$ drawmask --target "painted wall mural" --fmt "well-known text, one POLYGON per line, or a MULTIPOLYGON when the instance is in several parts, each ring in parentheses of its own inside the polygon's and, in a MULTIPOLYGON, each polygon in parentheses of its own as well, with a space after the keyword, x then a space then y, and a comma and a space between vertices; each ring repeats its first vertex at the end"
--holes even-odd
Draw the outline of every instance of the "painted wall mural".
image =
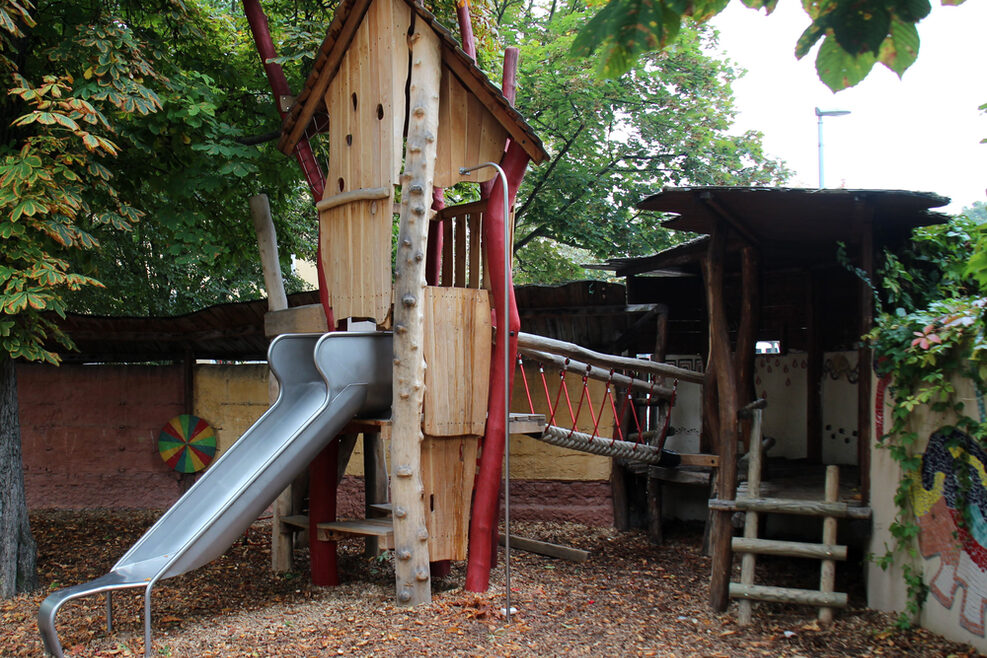
POLYGON ((932 598, 947 609, 951 609, 959 596, 960 602, 960 626, 979 637, 985 637, 985 614, 987 610, 987 452, 965 433, 952 428, 943 428, 932 433, 922 460, 920 486, 914 487, 913 504, 920 531, 919 546, 922 557, 927 560, 939 557, 939 567, 929 583, 932 598), (965 495, 967 519, 963 517, 965 479, 969 481, 969 489, 965 495))

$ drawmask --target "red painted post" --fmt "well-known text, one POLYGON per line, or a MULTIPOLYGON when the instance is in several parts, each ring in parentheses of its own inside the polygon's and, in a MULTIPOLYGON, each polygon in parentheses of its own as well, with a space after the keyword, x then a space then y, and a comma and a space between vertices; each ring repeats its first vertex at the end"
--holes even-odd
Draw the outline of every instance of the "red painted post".
MULTIPOLYGON (((512 248, 505 240, 502 184, 498 175, 494 180, 483 224, 483 240, 485 245, 495 310, 495 324, 499 319, 505 304, 508 310, 508 332, 498 327, 491 363, 490 389, 488 401, 488 416, 477 473, 470 525, 468 562, 465 587, 468 591, 483 592, 488 588, 492 557, 491 544, 495 541, 499 516, 499 500, 505 444, 504 391, 504 378, 513 383, 514 370, 504 373, 504 351, 508 349, 512 365, 516 360, 517 335, 521 327, 512 284, 506 300, 500 282, 504 281, 504 272, 505 250, 512 248)), ((501 163, 508 180, 508 202, 512 206, 530 158, 521 147, 512 142, 501 163)))
POLYGON ((334 438, 309 465, 309 527, 310 567, 312 583, 318 586, 334 586, 339 584, 337 565, 336 542, 325 542, 317 540, 317 523, 336 521, 336 490, 338 451, 339 441, 334 438))

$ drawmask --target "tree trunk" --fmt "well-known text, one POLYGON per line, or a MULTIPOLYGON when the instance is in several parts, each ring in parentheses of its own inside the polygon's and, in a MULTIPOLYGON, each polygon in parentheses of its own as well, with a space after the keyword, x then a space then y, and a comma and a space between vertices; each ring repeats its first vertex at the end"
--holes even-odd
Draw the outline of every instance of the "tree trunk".
POLYGON ((435 161, 441 67, 440 43, 429 26, 419 21, 414 33, 408 37, 412 63, 408 97, 409 114, 405 166, 401 179, 402 185, 399 239, 396 260, 397 272, 394 285, 394 356, 391 440, 392 494, 397 600, 402 606, 431 602, 428 543, 423 482, 421 474, 422 414, 425 367, 423 344, 425 331, 423 309, 427 240, 435 161))
POLYGON ((10 598, 20 593, 32 591, 38 585, 36 569, 36 548, 30 528, 25 497, 15 369, 13 361, 4 354, 0 359, 0 598, 10 598))

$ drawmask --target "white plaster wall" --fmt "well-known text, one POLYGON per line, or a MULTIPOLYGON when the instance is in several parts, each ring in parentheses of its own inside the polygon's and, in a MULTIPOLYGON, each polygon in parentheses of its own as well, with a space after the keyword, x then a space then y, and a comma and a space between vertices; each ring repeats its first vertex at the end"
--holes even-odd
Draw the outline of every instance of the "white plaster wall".
MULTIPOLYGON (((987 575, 954 540, 951 532, 941 532, 934 542, 926 534, 912 563, 921 567, 926 584, 932 587, 919 620, 920 625, 951 639, 971 644, 981 651, 987 652, 985 625, 987 614, 987 575)), ((901 474, 897 464, 876 441, 871 450, 871 506, 873 513, 873 531, 869 548, 871 554, 880 555, 893 543, 888 529, 897 512, 893 499, 901 474)), ((885 571, 871 561, 866 566, 868 606, 877 610, 898 611, 904 609, 907 594, 900 567, 894 566, 885 571)), ((952 418, 920 408, 913 416, 912 427, 919 435, 918 449, 924 452, 931 433, 953 422, 952 418)), ((876 404, 881 404, 884 418, 889 418, 890 408, 883 403, 887 397, 875 377, 871 389, 876 392, 871 401, 872 436, 880 436, 882 430, 874 420, 876 404)), ((970 380, 958 379, 955 383, 969 414, 978 418, 976 395, 970 380)), ((937 515, 938 522, 949 523, 947 515, 937 515)), ((983 479, 978 486, 987 486, 983 479)))
MULTIPOLYGON (((700 449, 700 436, 702 424, 702 387, 696 383, 680 382, 677 391, 675 404, 672 410, 670 422, 670 435, 666 441, 665 447, 670 450, 685 453, 698 453, 700 449)), ((703 371, 702 358, 698 355, 666 355, 665 363, 699 372, 703 371)))
POLYGON ((756 355, 754 372, 756 396, 767 399, 767 407, 763 417, 763 436, 774 438, 776 442, 769 452, 769 456, 799 459, 806 457, 806 405, 807 357, 805 353, 793 351, 784 355, 776 354, 756 355))
POLYGON ((858 404, 858 351, 824 353, 821 387, 822 427, 822 459, 825 464, 854 465, 858 464, 858 420, 857 416, 858 404))

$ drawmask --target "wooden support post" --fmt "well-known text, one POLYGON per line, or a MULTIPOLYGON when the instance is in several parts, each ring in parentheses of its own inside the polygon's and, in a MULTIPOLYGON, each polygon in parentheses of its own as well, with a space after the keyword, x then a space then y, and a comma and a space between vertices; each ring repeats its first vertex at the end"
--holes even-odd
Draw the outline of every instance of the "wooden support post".
MULTIPOLYGON (((662 523, 662 481, 653 475, 649 471, 646 488, 648 519, 648 540, 653 544, 658 545, 663 542, 662 523)), ((668 310, 666 306, 657 312, 656 337, 653 355, 653 360, 658 363, 664 363, 667 350, 668 318, 668 310)), ((652 413, 652 409, 648 409, 644 412, 651 415, 656 427, 665 420, 659 413, 652 413)), ((667 408, 666 413, 671 413, 671 409, 667 408)), ((658 411, 659 407, 654 407, 654 412, 658 411)))
POLYGON ((760 316, 760 286, 759 257, 754 247, 748 245, 743 247, 741 252, 742 264, 741 312, 735 351, 738 399, 738 403, 741 407, 755 400, 753 371, 755 348, 760 316))
MULTIPOLYGON (((839 477, 839 468, 835 465, 829 465, 826 470, 825 487, 825 502, 834 503, 838 501, 839 477)), ((830 557, 829 559, 823 559, 821 564, 820 591, 825 595, 834 592, 835 574, 835 561, 830 557)), ((837 518, 828 515, 823 521, 822 545, 835 545, 837 537, 837 518)), ((818 616, 820 623, 827 624, 832 623, 833 611, 832 607, 821 607, 818 616)))
MULTIPOLYGON (((258 194, 249 199, 250 212, 257 237, 262 267, 268 298, 268 312, 282 311, 288 308, 288 304, 279 262, 276 234, 267 194, 258 194)), ((293 567, 293 539, 295 532, 281 523, 284 519, 297 513, 298 509, 293 503, 294 496, 292 490, 296 485, 292 484, 284 490, 273 505, 272 538, 271 560, 273 572, 289 572, 293 567)), ((280 392, 276 378, 269 372, 268 381, 269 405, 275 403, 280 392)))
POLYGON ((336 505, 338 458, 339 440, 333 439, 309 465, 309 535, 310 567, 312 582, 318 586, 334 586, 339 584, 336 556, 336 541, 319 541, 317 524, 336 521, 336 505))
POLYGON ((809 271, 806 277, 806 298, 805 302, 807 357, 806 414, 806 457, 809 463, 822 463, 822 406, 821 393, 823 354, 820 332, 820 296, 821 286, 816 273, 809 271))
MULTIPOLYGON (((760 494, 762 471, 762 409, 754 409, 751 429, 747 486, 749 495, 754 498, 759 498, 760 494)), ((756 562, 756 557, 753 552, 743 553, 741 564, 741 584, 745 586, 753 586, 756 562)), ((757 511, 748 511, 745 515, 744 538, 749 540, 758 538, 758 530, 759 520, 757 511)), ((752 604, 750 600, 744 599, 739 602, 738 624, 745 627, 751 623, 752 611, 752 604)))
MULTIPOLYGON (((862 341, 858 349, 858 457, 861 497, 864 502, 870 501, 870 462, 871 432, 872 350, 862 341)), ((861 241, 860 266, 865 273, 869 281, 874 281, 874 238, 873 234, 872 209, 863 205, 864 201, 858 201, 856 212, 860 220, 861 241)), ((870 332, 873 324, 873 295, 869 285, 862 281, 859 285, 860 295, 859 311, 860 317, 859 336, 870 332)))
POLYGON ((397 601, 401 606, 431 602, 428 541, 421 463, 422 430, 421 419, 424 397, 425 366, 424 357, 424 299, 427 238, 435 162, 441 69, 440 48, 437 36, 424 21, 418 21, 408 39, 411 55, 408 130, 404 173, 401 178, 402 190, 394 292, 394 368, 392 414, 391 460, 394 476, 391 483, 394 519, 395 571, 397 601))
MULTIPOLYGON (((387 478, 384 463, 384 454, 383 443, 380 432, 363 432, 363 446, 365 497, 365 518, 371 518, 374 512, 372 505, 386 503, 387 478)), ((365 543, 365 554, 370 557, 376 557, 380 550, 378 536, 367 536, 365 543)))
MULTIPOLYGON (((732 501, 736 494, 737 472, 737 413, 739 406, 737 401, 736 376, 730 349, 723 286, 726 237, 724 227, 715 225, 711 235, 707 254, 702 264, 710 323, 711 362, 715 365, 715 372, 706 373, 707 380, 715 378, 717 387, 719 434, 717 438, 717 448, 720 459, 718 478, 718 498, 732 501)), ((710 595, 710 603, 715 611, 725 611, 729 600, 729 579, 732 561, 731 540, 732 536, 731 513, 719 511, 713 515, 710 541, 712 553, 710 595)))

